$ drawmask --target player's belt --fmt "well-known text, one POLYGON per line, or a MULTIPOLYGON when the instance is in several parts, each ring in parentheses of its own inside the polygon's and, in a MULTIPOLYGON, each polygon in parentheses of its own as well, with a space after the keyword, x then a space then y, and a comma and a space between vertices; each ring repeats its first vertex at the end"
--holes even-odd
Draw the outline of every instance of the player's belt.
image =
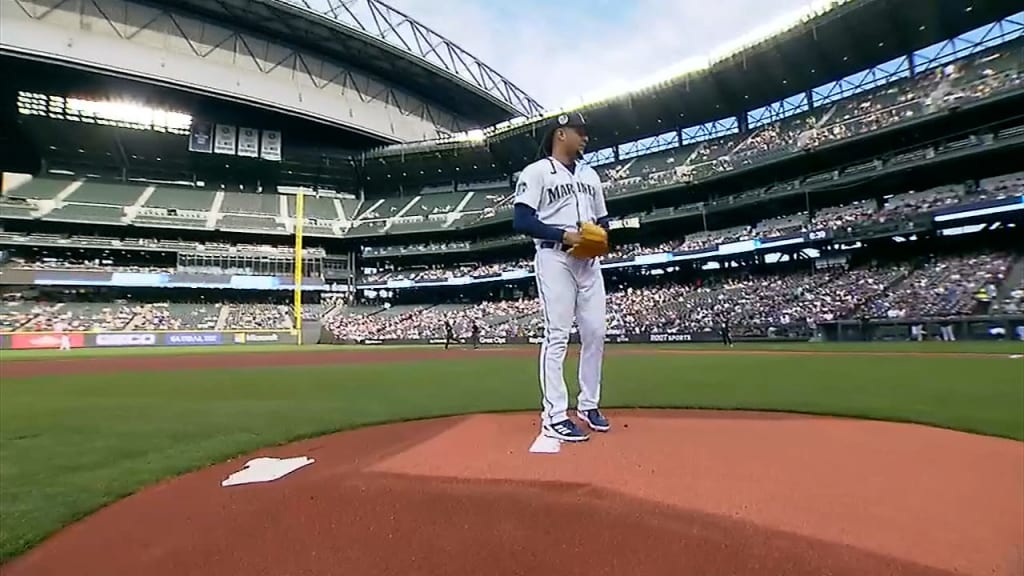
POLYGON ((556 249, 565 252, 569 251, 572 247, 569 245, 558 242, 550 241, 544 241, 540 243, 540 249, 556 249))

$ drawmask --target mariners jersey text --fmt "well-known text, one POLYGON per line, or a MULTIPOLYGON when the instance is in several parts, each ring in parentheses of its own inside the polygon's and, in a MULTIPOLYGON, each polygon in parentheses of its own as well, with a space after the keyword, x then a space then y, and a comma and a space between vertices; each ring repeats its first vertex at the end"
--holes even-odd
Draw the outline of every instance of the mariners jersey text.
POLYGON ((558 161, 549 157, 537 161, 525 167, 518 177, 514 202, 525 204, 535 209, 540 220, 545 224, 565 229, 576 228, 580 222, 588 221, 593 222, 607 215, 604 193, 597 173, 590 167, 579 163, 572 172, 558 161))

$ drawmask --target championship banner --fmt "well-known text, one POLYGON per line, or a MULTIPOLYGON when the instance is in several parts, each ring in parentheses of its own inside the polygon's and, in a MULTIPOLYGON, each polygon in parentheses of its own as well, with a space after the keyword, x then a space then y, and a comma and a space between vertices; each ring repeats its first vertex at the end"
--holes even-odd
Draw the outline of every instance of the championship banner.
POLYGON ((217 124, 214 145, 214 152, 218 154, 227 154, 234 155, 236 152, 236 144, 237 130, 236 126, 230 125, 217 124))
POLYGON ((280 131, 272 130, 263 130, 260 148, 260 157, 265 160, 281 161, 281 135, 280 131))
POLYGON ((209 122, 195 122, 192 124, 189 141, 189 151, 194 152, 211 153, 213 148, 213 125, 209 122))
POLYGON ((237 156, 258 158, 259 152, 259 134, 258 130, 252 128, 240 127, 238 133, 238 141, 237 156))

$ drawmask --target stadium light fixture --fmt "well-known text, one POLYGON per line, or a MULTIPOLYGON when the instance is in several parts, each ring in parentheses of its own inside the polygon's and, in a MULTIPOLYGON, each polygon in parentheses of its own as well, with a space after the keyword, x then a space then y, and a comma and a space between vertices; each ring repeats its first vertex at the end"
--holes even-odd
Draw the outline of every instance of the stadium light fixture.
POLYGON ((150 108, 129 102, 117 101, 96 101, 79 98, 70 98, 26 92, 18 92, 19 113, 45 115, 55 119, 173 133, 187 136, 193 119, 190 115, 178 112, 150 108))

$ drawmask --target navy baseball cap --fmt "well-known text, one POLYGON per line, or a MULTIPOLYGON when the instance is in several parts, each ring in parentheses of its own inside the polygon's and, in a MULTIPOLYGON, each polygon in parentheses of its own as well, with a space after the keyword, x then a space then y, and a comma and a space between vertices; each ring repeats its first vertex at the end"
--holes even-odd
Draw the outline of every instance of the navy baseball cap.
POLYGON ((581 129, 585 129, 586 123, 583 115, 579 112, 571 112, 567 113, 563 113, 556 117, 550 129, 552 132, 558 128, 567 127, 581 129))
POLYGON ((550 122, 542 141, 539 155, 550 155, 552 150, 554 134, 557 129, 562 128, 572 128, 580 131, 585 134, 586 128, 586 122, 583 116, 580 112, 567 112, 558 115, 550 122))

